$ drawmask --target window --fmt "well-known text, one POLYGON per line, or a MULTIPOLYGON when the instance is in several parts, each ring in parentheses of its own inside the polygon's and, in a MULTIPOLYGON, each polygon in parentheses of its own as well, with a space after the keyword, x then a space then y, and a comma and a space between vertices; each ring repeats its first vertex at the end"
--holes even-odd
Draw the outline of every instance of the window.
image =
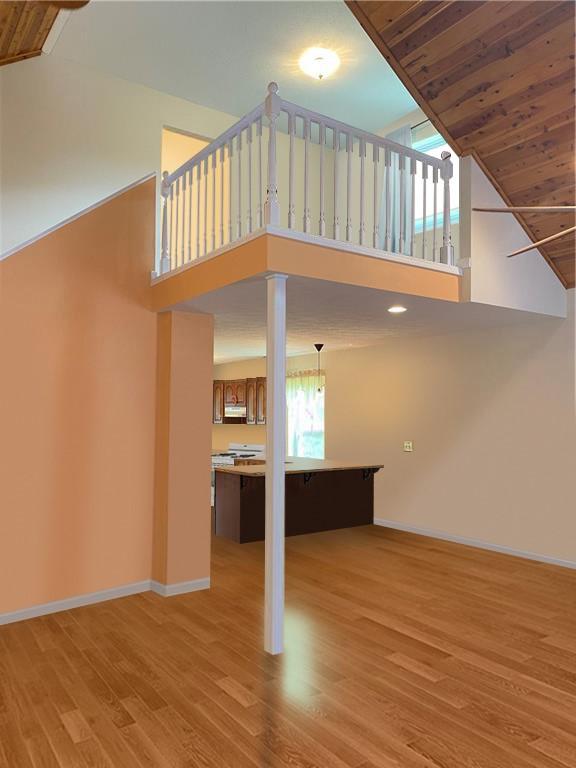
MULTIPOLYGON (((440 134, 436 133, 431 136, 413 143, 413 148, 424 153, 436 158, 440 158, 443 151, 451 152, 451 159, 454 169, 454 173, 450 183, 450 218, 451 224, 457 223, 459 219, 459 159, 440 134)), ((416 213, 415 228, 416 233, 423 231, 423 220, 422 216, 423 206, 423 182, 421 178, 417 178, 415 193, 415 209, 416 213)), ((433 226, 432 202, 430 198, 431 182, 430 171, 427 185, 428 195, 426 222, 426 228, 429 232, 433 226)), ((439 180, 438 187, 438 197, 437 228, 442 228, 443 224, 442 199, 442 186, 439 180)))
POLYGON ((287 452, 288 456, 315 458, 324 458, 325 447, 324 432, 324 415, 325 373, 311 370, 289 373, 287 377, 287 452))

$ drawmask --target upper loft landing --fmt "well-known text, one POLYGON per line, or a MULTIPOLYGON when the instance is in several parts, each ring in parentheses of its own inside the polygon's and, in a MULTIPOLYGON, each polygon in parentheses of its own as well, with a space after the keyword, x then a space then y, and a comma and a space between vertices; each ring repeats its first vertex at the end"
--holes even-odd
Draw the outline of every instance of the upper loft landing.
POLYGON ((266 100, 171 174, 164 172, 160 192, 160 245, 151 287, 152 307, 158 311, 232 283, 273 272, 456 302, 466 301, 562 317, 566 316, 566 296, 562 283, 535 249, 521 225, 511 215, 488 219, 474 208, 505 207, 504 201, 473 158, 460 158, 457 180, 449 151, 438 158, 282 100, 275 83, 270 83, 266 100), (529 251, 513 258, 506 258, 518 248, 529 251))
POLYGON ((416 271, 436 297, 458 300, 461 271, 457 265, 452 235, 450 182, 453 172, 449 152, 438 158, 282 100, 275 83, 270 83, 266 100, 170 175, 164 171, 161 188, 161 246, 152 283, 156 286, 180 276, 179 284, 190 284, 191 274, 182 279, 182 272, 193 271, 195 284, 204 284, 200 276, 222 271, 206 262, 217 260, 226 264, 229 282, 258 267, 268 272, 281 264, 291 272, 303 269, 323 278, 340 281, 375 280, 379 271, 402 287, 419 282, 413 278, 397 282, 400 275, 416 271), (431 288, 436 274, 439 288, 431 288))

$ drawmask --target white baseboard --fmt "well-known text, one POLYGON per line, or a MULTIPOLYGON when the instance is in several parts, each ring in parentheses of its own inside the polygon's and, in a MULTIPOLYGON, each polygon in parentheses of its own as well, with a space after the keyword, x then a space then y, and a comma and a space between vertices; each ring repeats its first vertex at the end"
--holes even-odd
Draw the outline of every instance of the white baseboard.
POLYGON ((138 582, 118 587, 51 602, 12 612, 0 614, 0 625, 6 624, 59 612, 136 594, 150 590, 150 580, 138 582))
POLYGON ((165 585, 153 580, 146 580, 118 587, 42 604, 11 612, 0 614, 0 626, 12 623, 98 603, 137 594, 148 591, 152 591, 164 597, 168 597, 210 588, 210 577, 201 579, 169 585, 165 585))
POLYGON ((452 542, 464 545, 496 552, 517 557, 572 569, 576 569, 576 562, 567 560, 560 559, 527 551, 519 550, 504 546, 490 543, 485 541, 466 537, 455 536, 441 531, 423 528, 385 519, 375 518, 374 524, 380 526, 424 536, 452 542))
POLYGON ((186 582, 182 582, 174 584, 166 585, 154 580, 151 583, 151 590, 164 597, 169 597, 211 588, 210 587, 210 578, 208 577, 186 582))

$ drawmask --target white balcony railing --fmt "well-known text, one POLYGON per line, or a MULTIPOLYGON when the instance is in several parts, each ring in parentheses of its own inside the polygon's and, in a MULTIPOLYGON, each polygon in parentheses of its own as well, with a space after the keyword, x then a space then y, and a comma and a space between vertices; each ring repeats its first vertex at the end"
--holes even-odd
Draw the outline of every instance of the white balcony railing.
POLYGON ((282 100, 276 84, 270 83, 265 101, 171 174, 162 173, 161 250, 157 272, 163 275, 233 244, 261 230, 289 230, 311 239, 315 237, 378 250, 382 255, 391 254, 451 265, 455 264, 450 222, 450 182, 453 170, 449 152, 439 159, 282 100))

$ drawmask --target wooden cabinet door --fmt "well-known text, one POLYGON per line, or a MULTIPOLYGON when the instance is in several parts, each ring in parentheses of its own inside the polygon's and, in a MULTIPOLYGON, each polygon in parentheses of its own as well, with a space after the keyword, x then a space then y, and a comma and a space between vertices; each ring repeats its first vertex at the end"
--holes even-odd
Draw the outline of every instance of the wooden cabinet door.
POLYGON ((236 396, 235 381, 222 381, 224 392, 224 405, 236 405, 236 396))
POLYGON ((256 424, 261 425, 266 424, 266 378, 257 378, 256 383, 256 390, 257 394, 256 399, 256 424))
POLYGON ((236 405, 246 405, 246 379, 234 381, 235 385, 236 405))
POLYGON ((224 416, 224 382, 216 380, 213 383, 213 423, 222 425, 224 416))
POLYGON ((257 401, 257 379, 246 379, 246 424, 251 425, 256 425, 257 401))

